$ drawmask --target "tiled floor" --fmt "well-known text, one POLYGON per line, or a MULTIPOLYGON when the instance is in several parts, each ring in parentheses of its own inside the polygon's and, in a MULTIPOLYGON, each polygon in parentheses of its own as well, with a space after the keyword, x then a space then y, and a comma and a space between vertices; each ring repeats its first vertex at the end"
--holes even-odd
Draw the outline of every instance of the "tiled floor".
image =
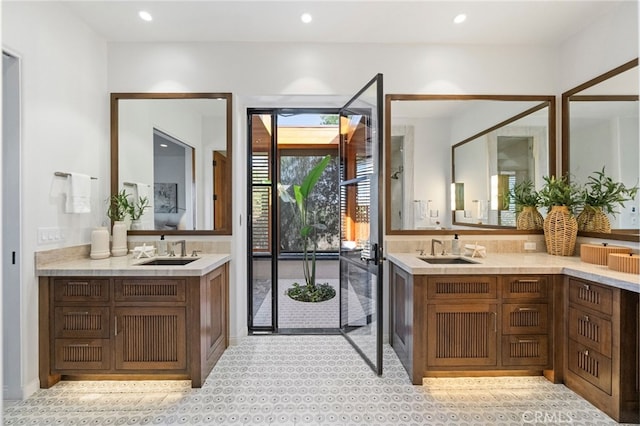
POLYGON ((28 400, 6 407, 4 411, 4 425, 133 425, 137 424, 302 425, 511 425, 535 424, 612 425, 616 423, 563 385, 554 385, 542 378, 492 378, 426 379, 424 386, 413 386, 391 348, 387 346, 384 353, 385 373, 381 378, 374 375, 342 336, 252 336, 227 350, 201 389, 191 389, 188 382, 155 381, 135 382, 61 382, 51 389, 38 391, 28 400))

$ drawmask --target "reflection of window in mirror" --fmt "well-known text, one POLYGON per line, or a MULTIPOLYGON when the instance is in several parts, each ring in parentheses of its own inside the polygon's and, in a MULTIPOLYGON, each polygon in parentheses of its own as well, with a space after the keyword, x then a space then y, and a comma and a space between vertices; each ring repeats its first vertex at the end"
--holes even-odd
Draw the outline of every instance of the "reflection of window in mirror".
MULTIPOLYGON (((587 183, 589 176, 605 167, 605 173, 615 181, 622 182, 628 187, 638 184, 640 177, 640 168, 638 162, 640 156, 639 113, 638 103, 639 85, 638 60, 635 59, 595 78, 563 94, 563 147, 562 170, 564 174, 569 173, 571 179, 581 184, 587 183)), ((640 208, 640 201, 637 197, 634 201, 625 202, 625 207, 619 206, 617 215, 608 215, 613 234, 602 234, 608 238, 628 239, 631 234, 639 235, 638 212, 640 208)))

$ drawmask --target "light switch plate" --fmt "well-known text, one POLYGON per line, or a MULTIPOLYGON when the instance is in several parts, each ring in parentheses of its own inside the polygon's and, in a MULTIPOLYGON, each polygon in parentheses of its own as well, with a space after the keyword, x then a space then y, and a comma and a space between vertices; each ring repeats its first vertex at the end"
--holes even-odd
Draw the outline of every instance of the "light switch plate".
POLYGON ((64 241, 65 237, 63 232, 61 228, 55 227, 49 227, 45 228, 38 228, 38 245, 51 244, 59 243, 64 241))
POLYGON ((536 250, 536 242, 525 242, 524 245, 524 250, 536 250))

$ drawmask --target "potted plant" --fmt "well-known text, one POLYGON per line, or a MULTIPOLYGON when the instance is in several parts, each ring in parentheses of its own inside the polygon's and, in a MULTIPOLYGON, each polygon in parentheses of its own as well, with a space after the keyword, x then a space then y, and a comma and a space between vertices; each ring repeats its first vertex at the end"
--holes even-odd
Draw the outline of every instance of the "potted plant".
POLYGON ((616 182, 605 173, 605 167, 600 171, 596 171, 588 177, 588 180, 583 189, 582 194, 583 209, 577 218, 578 228, 581 231, 611 233, 611 228, 610 221, 606 214, 616 215, 619 212, 615 209, 619 206, 624 207, 624 202, 629 201, 634 199, 638 190, 638 186, 628 188, 621 182, 616 182))
POLYGON ((538 193, 541 206, 547 207, 548 211, 547 215, 544 220, 543 227, 547 252, 553 255, 572 256, 575 249, 578 228, 574 212, 581 200, 581 189, 577 184, 570 182, 567 176, 557 178, 554 176, 545 176, 543 179, 545 183, 543 187, 538 193))
POLYGON ((283 186, 279 187, 280 196, 284 202, 295 202, 299 214, 300 224, 299 234, 302 239, 303 253, 302 266, 305 284, 294 283, 292 287, 286 290, 286 294, 292 299, 305 302, 318 302, 328 300, 334 297, 336 293, 334 288, 327 283, 316 284, 316 261, 317 239, 316 231, 326 229, 326 226, 320 223, 314 223, 313 212, 310 207, 310 196, 316 184, 331 160, 331 156, 327 155, 315 166, 309 172, 304 178, 301 185, 293 185, 294 198, 290 197, 283 186))
POLYGON ((128 213, 132 220, 131 227, 132 230, 141 229, 140 219, 143 214, 145 209, 149 208, 149 201, 148 197, 139 197, 138 199, 131 202, 127 201, 128 203, 128 213))
POLYGON ((537 230, 543 228, 543 217, 537 209, 540 199, 539 193, 535 190, 533 182, 529 180, 525 180, 515 184, 509 195, 514 201, 517 213, 516 228, 522 230, 537 230))
POLYGON ((113 224, 112 233, 112 242, 111 253, 114 257, 126 255, 128 251, 126 237, 127 239, 127 229, 124 221, 130 210, 129 205, 128 196, 125 189, 110 197, 107 212, 107 216, 111 219, 113 224))

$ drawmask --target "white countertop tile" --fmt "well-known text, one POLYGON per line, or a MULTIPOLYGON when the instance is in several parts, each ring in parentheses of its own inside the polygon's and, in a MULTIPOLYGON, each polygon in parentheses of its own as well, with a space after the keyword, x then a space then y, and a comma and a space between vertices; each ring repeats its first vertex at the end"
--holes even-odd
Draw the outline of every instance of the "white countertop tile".
MULTIPOLYGON (((640 293, 640 275, 631 274, 614 271, 604 266, 582 262, 579 257, 554 256, 543 253, 488 254, 485 258, 472 258, 477 264, 468 265, 464 264, 429 264, 423 261, 415 253, 387 253, 387 259, 413 275, 452 275, 475 274, 563 274, 596 282, 640 293)), ((443 256, 447 257, 462 257, 460 256, 443 256)), ((425 258, 432 256, 420 256, 425 258)))
MULTIPOLYGON (((45 264, 36 269, 36 276, 84 276, 95 277, 118 276, 203 276, 232 259, 229 254, 202 254, 194 261, 186 265, 172 266, 143 266, 139 265, 152 259, 148 258, 135 259, 131 254, 124 256, 95 260, 87 258, 45 264)), ((175 259, 180 257, 171 257, 175 259)))

